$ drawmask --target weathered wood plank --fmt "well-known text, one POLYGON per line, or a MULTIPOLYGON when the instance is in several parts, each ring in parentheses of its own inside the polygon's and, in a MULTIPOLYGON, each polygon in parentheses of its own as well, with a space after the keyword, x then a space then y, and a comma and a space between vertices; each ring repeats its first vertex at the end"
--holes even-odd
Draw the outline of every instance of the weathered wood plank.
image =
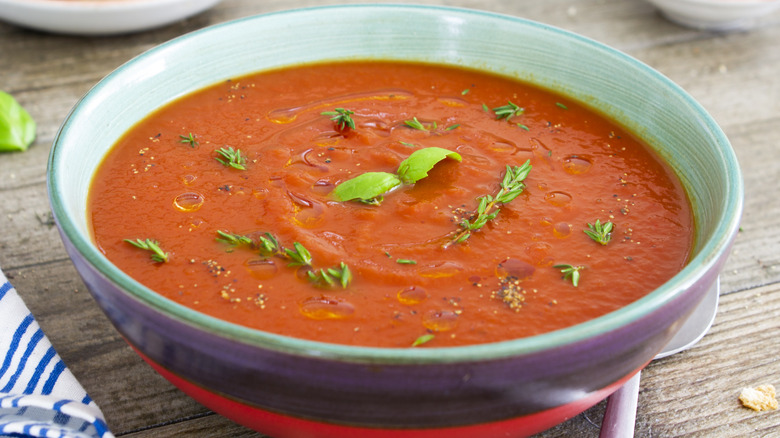
POLYGON ((236 424, 225 418, 215 414, 211 413, 199 416, 183 419, 174 423, 166 424, 157 426, 150 430, 133 431, 122 435, 123 438, 140 438, 150 436, 157 438, 190 437, 201 437, 216 436, 215 431, 219 431, 217 435, 221 436, 235 438, 271 438, 236 424))
POLYGON ((755 412, 740 405, 738 398, 741 389, 768 383, 780 386, 780 364, 776 353, 780 347, 780 286, 776 283, 770 286, 753 289, 722 296, 716 322, 706 337, 691 350, 652 363, 642 374, 637 425, 637 436, 666 436, 735 437, 758 436, 778 427, 777 412, 755 412))

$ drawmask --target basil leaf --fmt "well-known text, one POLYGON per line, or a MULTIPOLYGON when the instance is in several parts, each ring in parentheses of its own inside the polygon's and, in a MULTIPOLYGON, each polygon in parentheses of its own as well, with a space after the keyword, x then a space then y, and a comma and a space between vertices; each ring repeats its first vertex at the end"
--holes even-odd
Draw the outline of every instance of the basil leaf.
POLYGON ((406 184, 412 184, 421 179, 425 178, 430 170, 439 162, 446 158, 450 158, 460 162, 462 159, 458 153, 437 147, 430 147, 428 148, 418 149, 400 164, 397 173, 401 181, 406 184))
POLYGON ((32 143, 35 137, 36 127, 36 123, 29 114, 10 94, 0 91, 0 151, 25 151, 32 143))
POLYGON ((331 192, 331 196, 338 201, 346 201, 355 199, 359 199, 365 201, 376 198, 401 184, 401 180, 396 175, 385 172, 367 172, 341 183, 331 192))

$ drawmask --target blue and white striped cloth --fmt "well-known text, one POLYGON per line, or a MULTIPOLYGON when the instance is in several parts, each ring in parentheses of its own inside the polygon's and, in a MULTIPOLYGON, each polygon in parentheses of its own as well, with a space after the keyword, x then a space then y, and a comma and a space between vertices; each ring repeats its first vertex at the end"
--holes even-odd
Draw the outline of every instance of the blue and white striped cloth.
POLYGON ((21 437, 96 438, 113 438, 102 413, 60 358, 28 309, 4 274, 0 270, 0 436, 21 437))

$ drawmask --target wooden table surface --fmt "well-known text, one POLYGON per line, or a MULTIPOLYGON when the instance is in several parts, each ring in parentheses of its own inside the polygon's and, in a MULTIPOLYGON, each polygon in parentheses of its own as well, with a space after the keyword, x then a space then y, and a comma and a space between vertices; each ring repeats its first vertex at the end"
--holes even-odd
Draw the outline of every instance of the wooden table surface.
MULTIPOLYGON (((729 137, 740 160, 747 190, 741 231, 721 277, 721 304, 713 327, 703 340, 686 352, 652 362, 642 374, 636 429, 637 437, 780 437, 780 410, 755 412, 741 406, 737 398, 742 387, 771 383, 780 388, 780 200, 780 49, 780 12, 765 17, 751 31, 722 34, 689 29, 670 23, 643 0, 445 0, 416 2, 476 8, 525 17, 583 34, 623 51, 656 68, 684 88, 710 112, 729 137)), ((130 350, 94 303, 66 255, 50 213, 46 188, 46 163, 54 134, 69 110, 88 89, 116 67, 154 45, 205 26, 248 15, 296 7, 334 4, 325 0, 225 0, 213 9, 184 21, 148 32, 112 37, 78 37, 53 35, 26 30, 0 22, 0 88, 14 95, 39 123, 37 140, 27 152, 0 155, 0 263, 66 363, 102 409, 114 434, 126 437, 213 436, 259 436, 211 412, 172 387, 130 350)), ((604 402, 539 437, 597 437, 604 410, 604 402)))

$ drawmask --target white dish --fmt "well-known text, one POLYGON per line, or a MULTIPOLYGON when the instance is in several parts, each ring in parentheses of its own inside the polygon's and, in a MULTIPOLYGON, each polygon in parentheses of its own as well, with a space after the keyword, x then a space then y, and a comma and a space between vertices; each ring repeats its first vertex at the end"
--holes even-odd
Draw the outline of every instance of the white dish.
POLYGON ((48 32, 81 35, 106 35, 127 33, 151 29, 183 19, 203 11, 217 4, 221 0, 0 0, 0 19, 20 26, 48 32))
POLYGON ((663 12, 668 19, 679 24, 689 27, 708 30, 723 31, 748 29, 756 23, 757 18, 772 12, 780 8, 780 0, 647 0, 663 12))

